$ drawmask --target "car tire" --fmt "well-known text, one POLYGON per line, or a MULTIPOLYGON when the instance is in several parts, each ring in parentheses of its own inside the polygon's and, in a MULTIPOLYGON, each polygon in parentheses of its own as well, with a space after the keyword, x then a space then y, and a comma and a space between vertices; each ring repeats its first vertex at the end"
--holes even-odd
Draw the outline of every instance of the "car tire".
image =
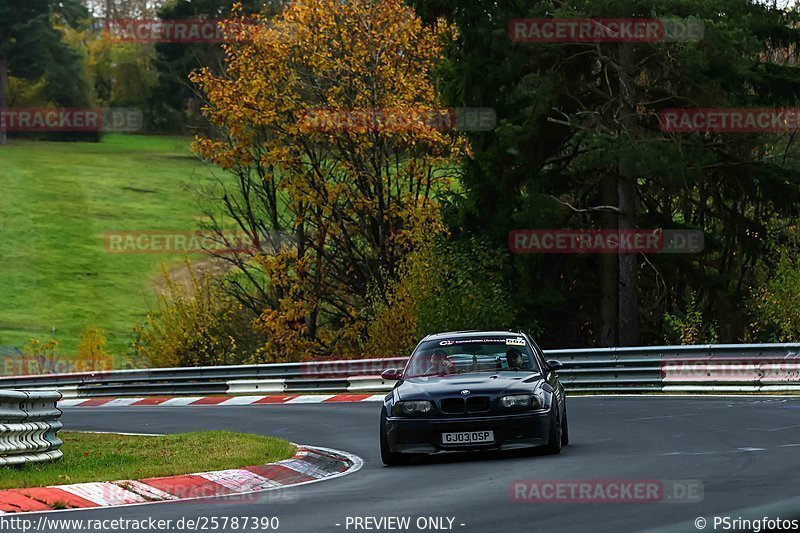
POLYGON ((564 414, 563 421, 561 425, 562 436, 561 439, 562 446, 565 446, 569 444, 569 426, 567 412, 565 406, 564 410, 564 414))
POLYGON ((387 466, 400 466, 408 464, 410 458, 406 455, 398 453, 391 452, 388 441, 386 423, 386 412, 384 407, 381 412, 380 431, 380 449, 382 462, 387 466))
POLYGON ((557 405, 554 405, 551 411, 549 430, 548 444, 544 446, 545 453, 555 455, 560 454, 562 446, 562 441, 563 435, 557 405))

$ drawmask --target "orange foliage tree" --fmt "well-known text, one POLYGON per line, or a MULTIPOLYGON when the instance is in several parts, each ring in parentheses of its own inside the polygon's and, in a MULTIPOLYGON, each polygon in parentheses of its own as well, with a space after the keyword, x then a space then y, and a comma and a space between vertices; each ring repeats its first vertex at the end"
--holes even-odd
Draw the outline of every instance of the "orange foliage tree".
POLYGON ((405 256, 418 244, 415 236, 435 233, 441 226, 436 195, 449 189, 467 147, 463 136, 451 130, 450 115, 438 112, 440 101, 432 78, 445 41, 454 37, 452 29, 442 23, 428 28, 402 0, 297 0, 275 18, 247 17, 237 10, 226 29, 225 66, 222 76, 204 68, 191 76, 206 98, 205 112, 216 134, 196 139, 194 150, 203 158, 235 175, 237 185, 222 196, 227 214, 258 244, 225 256, 239 274, 230 277, 229 289, 238 300, 261 315, 258 324, 268 339, 258 360, 295 360, 319 354, 345 356, 356 353, 365 334, 374 294, 386 294, 405 256), (259 243, 279 231, 291 234, 290 245, 266 251, 259 243))
POLYGON ((112 366, 112 359, 106 348, 106 338, 101 329, 94 325, 89 325, 81 333, 76 355, 75 362, 78 371, 104 371, 111 370, 112 366))

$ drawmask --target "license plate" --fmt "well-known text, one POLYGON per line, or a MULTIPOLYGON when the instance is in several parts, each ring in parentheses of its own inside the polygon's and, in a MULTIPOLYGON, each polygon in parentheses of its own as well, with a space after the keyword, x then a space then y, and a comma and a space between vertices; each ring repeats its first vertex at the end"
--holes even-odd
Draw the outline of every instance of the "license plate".
POLYGON ((460 445, 480 443, 490 443, 494 441, 494 436, 493 431, 472 431, 470 432, 456 432, 442 433, 442 443, 448 445, 460 445))

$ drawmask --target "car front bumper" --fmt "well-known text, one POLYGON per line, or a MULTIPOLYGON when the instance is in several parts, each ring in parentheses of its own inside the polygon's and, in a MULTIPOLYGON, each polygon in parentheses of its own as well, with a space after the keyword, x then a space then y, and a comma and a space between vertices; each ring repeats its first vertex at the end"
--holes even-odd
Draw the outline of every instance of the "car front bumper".
POLYGON ((542 411, 476 416, 429 418, 413 418, 387 417, 386 422, 387 438, 390 450, 395 453, 426 454, 455 451, 494 450, 506 450, 535 447, 547 444, 550 426, 550 410, 542 411), (442 443, 442 433, 455 432, 488 431, 494 431, 494 441, 490 443, 447 445, 442 443))

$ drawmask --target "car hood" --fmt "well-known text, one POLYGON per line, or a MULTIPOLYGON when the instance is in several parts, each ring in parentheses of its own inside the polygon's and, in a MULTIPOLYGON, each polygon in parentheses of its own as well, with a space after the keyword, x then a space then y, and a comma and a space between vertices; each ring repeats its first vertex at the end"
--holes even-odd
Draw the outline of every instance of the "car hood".
POLYGON ((496 395, 503 393, 529 393, 542 383, 542 376, 538 373, 527 371, 502 371, 493 373, 474 373, 437 376, 414 377, 401 381, 395 390, 401 400, 416 399, 433 399, 449 396, 459 396, 463 390, 469 390, 471 395, 483 394, 496 395))

